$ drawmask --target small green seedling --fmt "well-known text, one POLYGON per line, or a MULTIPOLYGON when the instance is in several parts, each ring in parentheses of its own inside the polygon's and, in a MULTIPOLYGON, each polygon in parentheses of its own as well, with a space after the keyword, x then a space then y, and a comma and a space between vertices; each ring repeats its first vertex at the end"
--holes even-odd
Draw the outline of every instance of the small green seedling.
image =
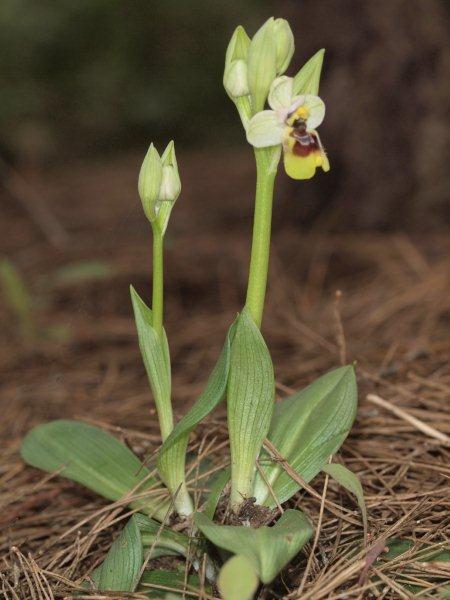
POLYGON ((294 52, 293 34, 286 20, 270 18, 250 40, 242 26, 236 29, 227 48, 223 83, 240 116, 248 142, 254 147, 257 175, 253 235, 246 303, 229 330, 220 355, 201 396, 176 424, 172 407, 170 352, 163 324, 163 243, 170 216, 181 189, 174 144, 170 142, 161 156, 152 143, 144 160, 137 183, 144 211, 153 231, 153 289, 151 309, 132 286, 131 295, 140 349, 154 399, 162 438, 155 469, 145 467, 127 446, 97 427, 74 421, 57 421, 38 426, 30 432, 22 443, 22 456, 27 463, 48 472, 56 471, 113 501, 130 506, 135 512, 109 551, 103 564, 88 576, 91 590, 146 591, 150 597, 180 593, 213 585, 226 600, 252 598, 259 585, 270 583, 313 535, 313 527, 304 512, 282 507, 302 486, 323 470, 356 496, 366 520, 362 490, 358 480, 346 467, 328 461, 338 451, 352 427, 357 407, 357 391, 353 365, 336 368, 291 397, 275 404, 275 378, 270 354, 260 329, 262 320, 268 270, 274 183, 282 153, 286 173, 297 180, 311 179, 319 166, 326 172, 330 165, 317 132, 325 113, 325 105, 318 95, 324 50, 318 51, 293 78, 284 75, 294 52), (226 402, 230 448, 229 468, 208 483, 209 493, 195 510, 192 490, 186 478, 186 457, 189 434, 224 398, 226 402), (148 571, 148 560, 163 556, 187 556, 193 571, 188 579, 178 572, 148 571), (229 495, 229 520, 224 524, 213 519, 225 489, 229 495), (246 516, 250 506, 254 514, 267 515, 254 526, 246 516), (169 524, 174 516, 186 526, 171 531, 169 524))
POLYGON ((32 300, 29 292, 21 275, 12 262, 5 258, 0 261, 0 284, 4 299, 17 321, 18 328, 22 339, 26 342, 32 341, 36 334, 36 326, 32 300))

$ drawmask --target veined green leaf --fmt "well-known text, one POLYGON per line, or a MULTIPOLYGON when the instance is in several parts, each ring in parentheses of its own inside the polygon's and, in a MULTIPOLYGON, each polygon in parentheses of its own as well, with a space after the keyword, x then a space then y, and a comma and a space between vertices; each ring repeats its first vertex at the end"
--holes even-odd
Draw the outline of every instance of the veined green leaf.
POLYGON ((249 560, 263 583, 270 583, 281 570, 299 551, 312 535, 312 527, 307 517, 300 511, 288 509, 283 514, 276 524, 272 527, 265 526, 255 529, 244 526, 235 526, 217 525, 202 513, 194 513, 194 520, 197 526, 209 541, 217 546, 230 552, 244 556, 249 560))
POLYGON ((162 527, 160 523, 137 512, 135 516, 142 538, 142 543, 147 553, 151 551, 151 559, 156 558, 160 556, 175 555, 187 556, 189 549, 189 537, 182 533, 174 531, 166 527, 162 527))
MULTIPOLYGON (((230 361, 230 341, 232 338, 234 325, 232 325, 227 334, 226 340, 220 356, 210 376, 205 390, 184 417, 180 420, 164 443, 159 453, 158 462, 158 467, 160 472, 165 473, 170 471, 172 467, 173 455, 174 451, 178 453, 182 451, 185 452, 188 439, 190 433, 198 423, 214 409, 225 395, 228 377, 230 361)), ((177 459, 181 464, 181 458, 177 459)))
POLYGON ((351 471, 343 465, 334 463, 330 464, 326 464, 323 468, 323 471, 328 474, 351 493, 355 495, 362 514, 362 516, 364 527, 364 537, 366 537, 368 528, 367 519, 367 514, 363 490, 362 486, 357 476, 351 471))
POLYGON ((293 92, 295 95, 302 94, 307 94, 318 95, 319 91, 320 78, 325 50, 321 49, 307 61, 294 78, 293 87, 293 92))
POLYGON ((153 327, 152 312, 140 297, 134 288, 130 285, 130 290, 138 335, 140 349, 144 364, 155 401, 163 439, 169 435, 173 427, 173 419, 171 401, 171 376, 170 359, 167 340, 164 332, 164 342, 160 343, 159 337, 153 327))
POLYGON ((227 393, 227 406, 231 459, 231 502, 235 505, 240 504, 244 498, 252 496, 252 487, 255 469, 255 463, 270 426, 274 404, 274 372, 269 352, 262 335, 245 307, 238 319, 234 338, 231 349, 230 370, 227 393))
MULTIPOLYGON (((173 428, 173 416, 171 400, 171 373, 169 349, 166 336, 164 331, 162 343, 153 326, 152 312, 131 285, 130 288, 140 348, 143 360, 155 401, 163 441, 168 437, 173 428)), ((192 513, 193 507, 185 483, 185 458, 188 439, 188 434, 178 437, 176 442, 172 443, 170 448, 165 451, 163 459, 158 462, 158 470, 164 482, 174 497, 174 503, 178 512, 184 516, 192 513)))
MULTIPOLYGON (((185 574, 182 572, 163 570, 156 570, 152 571, 145 571, 141 579, 138 591, 145 594, 150 598, 170 600, 177 598, 187 598, 192 597, 184 592, 198 592, 202 588, 199 576, 194 574, 189 576, 185 582, 185 574)), ((209 595, 211 592, 211 588, 208 584, 204 584, 203 588, 209 595)))
POLYGON ((134 514, 130 519, 117 539, 113 543, 102 564, 94 570, 90 577, 94 585, 93 588, 102 591, 112 591, 131 592, 135 590, 139 581, 140 572, 143 562, 143 548, 140 531, 134 514))
POLYGON ((220 571, 217 582, 218 587, 223 600, 251 600, 259 584, 259 579, 250 561, 244 555, 235 555, 225 563, 220 571))
MULTIPOLYGON (((321 377, 304 389, 276 405, 273 419, 268 438, 297 473, 307 482, 311 481, 324 467, 329 457, 337 451, 347 436, 355 418, 357 405, 357 391, 354 370, 351 365, 333 370, 321 377)), ((274 508, 276 504, 265 483, 264 477, 271 486, 280 503, 290 498, 301 486, 290 477, 279 463, 270 460, 266 452, 260 458, 264 479, 260 474, 256 475, 254 495, 259 503, 274 508)))
POLYGON ((220 356, 209 378, 205 389, 191 408, 186 414, 177 424, 169 436, 165 441, 161 449, 162 454, 182 436, 191 432, 195 426, 211 412, 219 403, 224 396, 226 389, 230 363, 230 351, 231 341, 235 325, 233 324, 229 330, 220 356))
POLYGON ((24 460, 29 464, 50 473, 59 470, 61 475, 77 482, 111 500, 119 500, 134 490, 135 495, 154 488, 155 492, 147 497, 130 502, 130 507, 137 507, 144 512, 162 520, 166 516, 169 504, 162 498, 164 492, 157 494, 159 483, 156 479, 149 477, 149 472, 126 446, 100 428, 80 422, 68 420, 58 420, 37 426, 30 431, 22 442, 21 453, 24 460))

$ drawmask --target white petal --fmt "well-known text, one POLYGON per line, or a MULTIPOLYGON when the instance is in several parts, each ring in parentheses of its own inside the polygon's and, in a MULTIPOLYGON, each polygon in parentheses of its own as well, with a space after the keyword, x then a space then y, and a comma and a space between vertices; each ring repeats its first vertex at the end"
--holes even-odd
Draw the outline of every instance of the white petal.
POLYGON ((286 109, 290 107, 292 100, 293 78, 285 76, 281 76, 274 80, 269 91, 268 102, 271 108, 275 110, 286 109))
POLYGON ((249 123, 247 131, 247 141, 256 148, 273 146, 281 144, 285 125, 279 122, 278 118, 275 112, 271 110, 266 110, 260 112, 253 116, 249 123))
POLYGON ((322 122, 324 118, 325 114, 325 105, 323 101, 318 96, 310 95, 304 95, 304 106, 309 109, 309 115, 307 121, 307 129, 314 129, 318 127, 322 122))

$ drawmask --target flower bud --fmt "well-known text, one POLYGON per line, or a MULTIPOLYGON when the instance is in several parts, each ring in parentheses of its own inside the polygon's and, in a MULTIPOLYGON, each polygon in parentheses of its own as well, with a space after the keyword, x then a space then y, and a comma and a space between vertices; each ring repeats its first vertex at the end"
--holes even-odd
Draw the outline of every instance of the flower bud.
POLYGON ((291 28, 287 20, 279 18, 274 21, 274 32, 276 48, 276 67, 278 75, 282 74, 287 70, 295 49, 294 38, 291 28))
POLYGON ((232 61, 224 75, 224 81, 223 79, 224 86, 227 92, 232 99, 236 99, 249 94, 249 90, 247 72, 247 64, 243 59, 240 59, 232 61))
POLYGON ((240 97, 249 94, 247 78, 247 64, 248 49, 250 45, 250 39, 242 26, 238 26, 234 32, 229 43, 226 54, 223 82, 226 90, 232 100, 240 97))
POLYGON ((161 158, 162 168, 162 179, 158 197, 158 201, 168 201, 172 203, 175 203, 181 191, 181 183, 179 175, 175 152, 174 143, 172 140, 168 145, 161 158))
POLYGON ((166 230, 172 208, 179 196, 181 191, 181 185, 175 152, 174 142, 172 140, 168 145, 161 158, 162 170, 162 174, 161 183, 158 196, 157 217, 157 223, 163 235, 166 230))
POLYGON ((277 74, 277 47, 275 41, 275 21, 272 17, 257 31, 250 44, 248 52, 248 81, 252 99, 252 110, 254 114, 263 110, 269 91, 271 85, 277 74))
POLYGON ((153 144, 151 144, 142 164, 138 181, 138 188, 139 194, 145 214, 151 223, 155 220, 157 212, 157 206, 162 178, 162 168, 161 159, 153 144))

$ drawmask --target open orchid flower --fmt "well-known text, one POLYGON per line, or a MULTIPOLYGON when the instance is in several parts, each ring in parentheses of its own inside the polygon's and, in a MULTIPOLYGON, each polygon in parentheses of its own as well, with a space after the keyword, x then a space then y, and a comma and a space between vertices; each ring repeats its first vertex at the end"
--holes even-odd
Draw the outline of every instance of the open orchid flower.
POLYGON ((283 144, 285 170, 289 176, 295 179, 308 179, 314 176, 317 167, 321 167, 325 172, 330 169, 329 162, 316 129, 322 123, 325 113, 325 103, 316 95, 295 95, 293 89, 294 79, 286 76, 281 76, 274 80, 271 86, 268 98, 268 102, 272 110, 264 110, 254 115, 250 120, 247 131, 247 139, 249 143, 258 148, 283 144))

